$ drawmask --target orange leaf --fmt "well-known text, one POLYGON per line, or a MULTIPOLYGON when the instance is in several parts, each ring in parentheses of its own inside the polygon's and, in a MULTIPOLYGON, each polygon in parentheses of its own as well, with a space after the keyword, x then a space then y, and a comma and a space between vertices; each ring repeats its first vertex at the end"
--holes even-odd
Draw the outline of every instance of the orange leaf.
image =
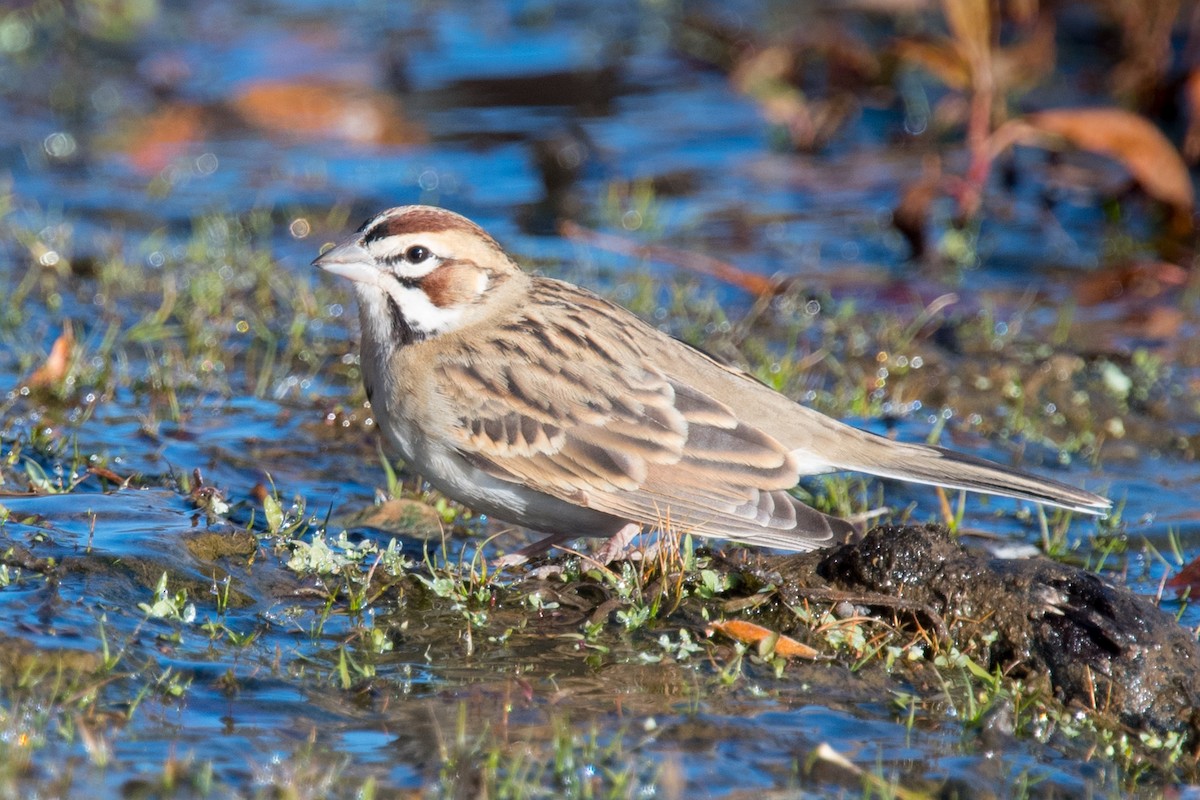
POLYGON ((711 277, 759 296, 773 296, 782 292, 787 287, 785 282, 768 277, 745 271, 728 262, 700 253, 684 251, 662 245, 643 245, 613 234, 608 234, 585 228, 571 221, 563 221, 559 227, 560 234, 567 239, 582 242, 613 252, 634 257, 650 259, 685 269, 695 273, 711 277))
POLYGON ((127 479, 123 478, 112 470, 102 466, 92 466, 87 469, 88 473, 96 476, 104 480, 115 484, 124 485, 127 479))
POLYGON ((71 355, 75 341, 72 327, 68 322, 59 337, 55 341, 45 362, 32 373, 27 381, 30 387, 43 388, 56 386, 62 382, 68 373, 71 355))
POLYGON ((248 123, 270 133, 305 139, 323 139, 365 144, 399 145, 423 143, 428 139, 423 128, 403 117, 399 104, 392 96, 349 85, 325 82, 292 82, 263 80, 246 85, 232 100, 233 109, 248 123))
POLYGON ((712 623, 711 629, 739 642, 749 645, 756 645, 768 639, 776 637, 773 650, 775 654, 787 658, 798 658, 815 659, 820 657, 820 652, 789 637, 781 635, 763 626, 743 620, 731 620, 712 623))
POLYGON ((1075 290, 1076 296, 1081 305, 1089 306, 1120 299, 1152 298, 1157 297, 1172 289, 1176 289, 1186 284, 1190 273, 1180 266, 1166 262, 1154 261, 1119 265, 1088 273, 1080 281, 1075 290))
POLYGON ((1121 163, 1149 196, 1167 205, 1172 211, 1172 228, 1179 234, 1192 230, 1192 215, 1195 201, 1193 185, 1185 162, 1176 148, 1157 127, 1139 115, 1118 108, 1084 108, 1045 111, 1029 115, 998 130, 995 138, 1003 143, 1008 137, 1029 145, 1051 148, 1062 143, 1107 156, 1121 163), (1003 135, 1000 131, 1014 125, 1003 135))
POLYGON ((1174 588, 1180 595, 1187 589, 1193 594, 1200 589, 1200 559, 1194 559, 1182 568, 1178 573, 1167 580, 1165 585, 1174 588))
POLYGON ((1129 322, 1136 323, 1137 335, 1142 338, 1153 340, 1171 340, 1177 338, 1185 322, 1184 313, 1181 309, 1172 306, 1160 305, 1154 305, 1129 322))
POLYGON ((147 116, 134 121, 130 124, 128 138, 123 140, 122 146, 132 165, 140 174, 147 175, 157 173, 186 152, 190 146, 204 138, 208 122, 205 110, 198 106, 176 103, 163 106, 147 116))

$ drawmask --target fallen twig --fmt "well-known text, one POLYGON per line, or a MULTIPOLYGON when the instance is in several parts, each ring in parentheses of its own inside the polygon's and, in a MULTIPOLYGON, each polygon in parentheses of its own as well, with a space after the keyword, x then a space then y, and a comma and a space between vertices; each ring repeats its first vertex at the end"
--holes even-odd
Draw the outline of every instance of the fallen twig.
POLYGON ((711 277, 744 290, 758 296, 773 296, 781 293, 787 288, 789 281, 748 272, 727 262, 702 254, 660 245, 641 244, 618 235, 591 230, 570 221, 563 221, 559 227, 560 234, 570 240, 581 242, 615 253, 656 261, 685 269, 691 272, 711 277))

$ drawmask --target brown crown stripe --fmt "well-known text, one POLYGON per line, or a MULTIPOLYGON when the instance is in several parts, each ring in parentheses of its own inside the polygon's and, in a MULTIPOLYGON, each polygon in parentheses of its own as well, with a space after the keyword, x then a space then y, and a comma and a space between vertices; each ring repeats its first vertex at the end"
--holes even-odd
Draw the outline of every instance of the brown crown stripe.
POLYGON ((455 213, 433 208, 406 207, 401 209, 380 221, 364 234, 363 241, 368 244, 392 236, 450 231, 460 231, 479 238, 498 250, 501 248, 491 236, 473 222, 455 213))

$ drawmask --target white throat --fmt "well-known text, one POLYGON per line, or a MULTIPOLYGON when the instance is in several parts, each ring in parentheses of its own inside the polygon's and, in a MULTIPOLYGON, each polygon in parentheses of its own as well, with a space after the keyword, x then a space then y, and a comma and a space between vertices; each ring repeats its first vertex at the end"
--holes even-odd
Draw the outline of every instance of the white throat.
POLYGON ((403 332, 396 329, 398 325, 393 304, 403 318, 403 323, 417 340, 428 338, 453 330, 460 325, 463 314, 462 307, 441 308, 433 304, 426 293, 419 288, 398 285, 369 285, 360 283, 355 285, 356 292, 360 305, 364 336, 375 342, 386 352, 405 343, 403 332))

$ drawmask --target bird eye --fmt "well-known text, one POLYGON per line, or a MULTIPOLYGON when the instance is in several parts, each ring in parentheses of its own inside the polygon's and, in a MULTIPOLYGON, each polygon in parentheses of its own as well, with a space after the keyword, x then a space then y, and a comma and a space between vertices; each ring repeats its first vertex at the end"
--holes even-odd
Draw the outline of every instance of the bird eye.
POLYGON ((412 264, 417 264, 424 261, 431 256, 431 252, 425 247, 419 245, 415 245, 405 250, 405 259, 412 264))

